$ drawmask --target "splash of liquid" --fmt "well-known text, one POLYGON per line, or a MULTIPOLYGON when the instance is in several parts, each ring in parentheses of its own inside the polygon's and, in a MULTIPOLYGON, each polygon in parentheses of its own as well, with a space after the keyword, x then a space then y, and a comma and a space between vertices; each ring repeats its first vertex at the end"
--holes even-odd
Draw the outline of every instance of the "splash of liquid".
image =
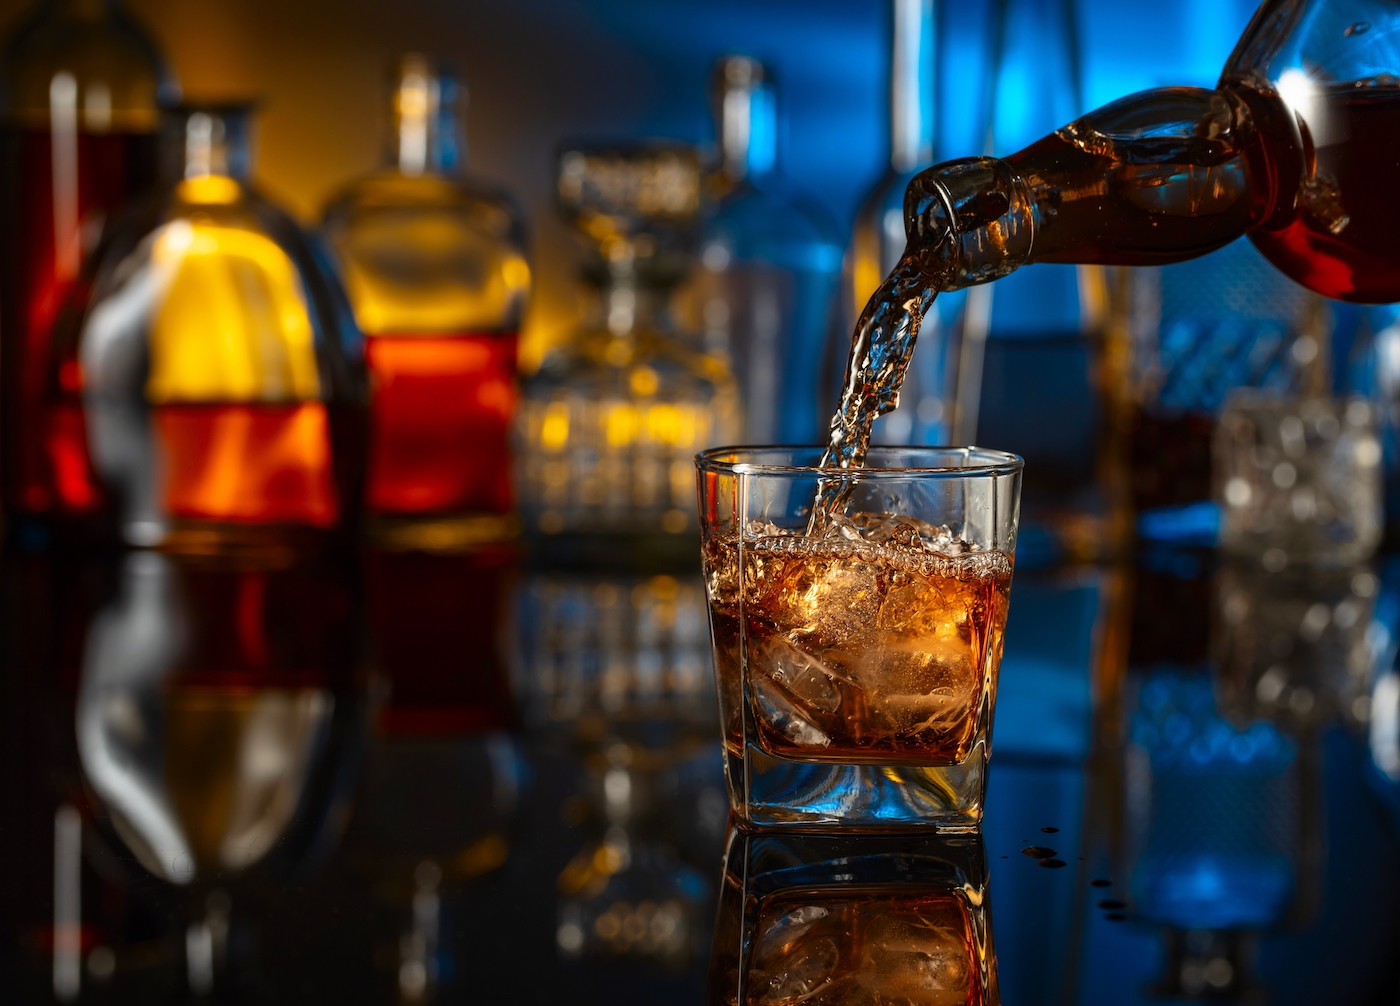
MULTIPOLYGON (((898 407, 900 389, 910 362, 925 313, 931 308, 940 285, 908 251, 865 306, 853 335, 839 405, 831 421, 829 441, 819 465, 823 468, 849 469, 862 467, 867 454, 874 420, 898 407)), ((843 511, 856 482, 849 477, 821 479, 808 533, 820 533, 834 515, 843 511)))

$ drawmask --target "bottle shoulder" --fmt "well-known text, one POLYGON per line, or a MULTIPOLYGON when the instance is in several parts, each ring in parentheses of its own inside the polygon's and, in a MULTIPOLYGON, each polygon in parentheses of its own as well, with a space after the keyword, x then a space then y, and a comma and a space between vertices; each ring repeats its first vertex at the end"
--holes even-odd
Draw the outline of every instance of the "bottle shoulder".
POLYGON ((702 256, 711 244, 718 242, 724 253, 742 259, 756 259, 786 268, 834 271, 839 270, 842 244, 837 228, 815 204, 777 184, 760 186, 745 184, 734 189, 719 200, 702 222, 702 256))
POLYGON ((323 231, 336 257, 360 326, 367 333, 438 333, 517 329, 531 284, 520 217, 510 197, 465 177, 411 176, 388 170, 356 182, 326 207, 323 231))
POLYGON ((408 175, 392 169, 375 173, 351 183, 327 204, 323 217, 327 230, 344 230, 388 220, 403 220, 433 217, 464 227, 481 231, 506 243, 523 244, 523 216, 513 197, 503 190, 473 177, 428 174, 408 175))
POLYGON ((106 121, 89 123, 89 127, 146 130, 155 128, 160 102, 178 93, 155 46, 141 28, 118 10, 108 10, 100 16, 79 18, 40 14, 19 27, 0 55, 0 108, 9 120, 45 127, 50 113, 55 78, 66 72, 76 87, 74 102, 89 119, 98 114, 106 121))

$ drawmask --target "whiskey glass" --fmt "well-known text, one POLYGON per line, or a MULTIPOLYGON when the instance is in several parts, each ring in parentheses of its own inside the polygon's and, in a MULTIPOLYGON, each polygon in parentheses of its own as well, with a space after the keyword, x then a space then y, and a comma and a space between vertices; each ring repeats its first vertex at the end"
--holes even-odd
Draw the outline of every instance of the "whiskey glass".
POLYGON ((741 826, 885 830, 924 828, 953 832, 974 830, 981 819, 995 697, 1015 548, 1022 462, 1016 455, 976 448, 873 448, 863 469, 818 468, 821 448, 715 448, 697 457, 703 556, 732 814, 741 826), (839 478, 843 505, 820 522, 812 522, 813 502, 839 478))

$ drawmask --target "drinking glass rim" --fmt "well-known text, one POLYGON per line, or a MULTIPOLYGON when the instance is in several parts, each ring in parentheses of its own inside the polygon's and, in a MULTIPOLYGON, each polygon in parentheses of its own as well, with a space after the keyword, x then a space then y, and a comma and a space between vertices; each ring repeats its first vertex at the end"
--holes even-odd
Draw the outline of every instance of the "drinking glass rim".
POLYGON ((1017 474, 1025 467, 1022 456, 999 450, 979 447, 876 445, 869 449, 868 456, 904 451, 911 452, 963 452, 988 458, 987 462, 963 466, 826 468, 815 466, 760 464, 741 461, 719 460, 719 456, 727 454, 751 454, 772 451, 821 451, 824 446, 804 445, 750 445, 713 447, 698 453, 693 460, 700 471, 769 475, 829 475, 840 478, 874 479, 919 476, 947 478, 967 478, 1017 474))

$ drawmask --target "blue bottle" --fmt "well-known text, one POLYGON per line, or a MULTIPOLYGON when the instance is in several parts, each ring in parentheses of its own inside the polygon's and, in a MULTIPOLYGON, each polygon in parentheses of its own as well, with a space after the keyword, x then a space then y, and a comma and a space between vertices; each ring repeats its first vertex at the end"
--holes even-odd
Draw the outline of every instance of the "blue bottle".
POLYGON ((841 264, 841 249, 833 226, 816 210, 789 192, 776 168, 777 120, 771 74, 763 64, 746 56, 730 55, 718 60, 714 75, 715 115, 720 161, 708 179, 713 200, 702 224, 699 265, 692 286, 693 308, 707 348, 729 360, 738 385, 743 415, 743 443, 819 443, 833 404, 821 390, 823 355, 841 264))

